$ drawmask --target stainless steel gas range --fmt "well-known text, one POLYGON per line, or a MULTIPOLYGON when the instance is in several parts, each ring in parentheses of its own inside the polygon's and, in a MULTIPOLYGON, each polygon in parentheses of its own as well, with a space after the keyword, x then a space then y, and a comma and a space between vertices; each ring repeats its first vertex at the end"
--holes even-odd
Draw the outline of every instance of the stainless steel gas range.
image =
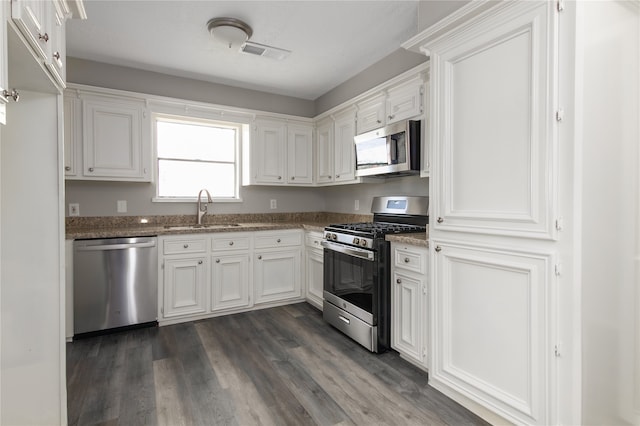
POLYGON ((374 197, 372 204, 373 222, 341 224, 330 225, 324 229, 324 238, 322 244, 324 248, 324 288, 323 319, 374 353, 382 352, 390 347, 390 268, 391 260, 390 245, 384 236, 391 234, 425 232, 428 221, 428 197, 400 196, 374 197))

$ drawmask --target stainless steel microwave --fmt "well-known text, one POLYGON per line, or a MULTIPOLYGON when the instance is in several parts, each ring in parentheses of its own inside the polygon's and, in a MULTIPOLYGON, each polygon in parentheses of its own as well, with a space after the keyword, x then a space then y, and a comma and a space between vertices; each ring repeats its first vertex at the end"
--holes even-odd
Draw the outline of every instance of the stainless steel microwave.
POLYGON ((356 164, 356 176, 364 176, 387 175, 391 174, 400 175, 415 174, 419 172, 420 168, 421 120, 405 120, 359 135, 355 136, 356 164))

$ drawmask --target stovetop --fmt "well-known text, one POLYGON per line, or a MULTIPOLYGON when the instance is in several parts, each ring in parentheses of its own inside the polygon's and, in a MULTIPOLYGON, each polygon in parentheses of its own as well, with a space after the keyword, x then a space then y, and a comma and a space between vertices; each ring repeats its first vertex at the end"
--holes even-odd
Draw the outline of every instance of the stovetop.
POLYGON ((408 233, 415 232, 426 232, 426 226, 410 224, 383 222, 362 222, 358 223, 334 224, 326 228, 335 232, 368 234, 374 238, 382 237, 388 234, 408 233))

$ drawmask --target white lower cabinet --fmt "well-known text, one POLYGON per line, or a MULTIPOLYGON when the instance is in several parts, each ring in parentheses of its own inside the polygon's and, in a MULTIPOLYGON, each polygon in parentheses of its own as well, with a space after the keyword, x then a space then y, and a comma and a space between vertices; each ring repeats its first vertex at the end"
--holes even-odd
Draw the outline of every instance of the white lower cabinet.
POLYGON ((307 301, 316 307, 322 310, 323 298, 323 270, 324 264, 323 259, 324 253, 320 244, 322 240, 322 233, 309 231, 305 236, 305 253, 306 297, 307 301))
POLYGON ((256 304, 276 305, 304 300, 301 264, 302 254, 302 230, 279 230, 274 231, 238 232, 160 236, 160 246, 159 321, 161 325, 201 319, 224 314, 249 310, 256 304))
POLYGON ((166 318, 189 315, 201 314, 206 312, 207 257, 188 257, 186 258, 165 258, 164 263, 164 300, 162 316, 166 318))
POLYGON ((427 356, 426 350, 428 327, 427 275, 428 269, 428 249, 420 247, 397 243, 392 243, 391 248, 392 255, 391 290, 391 317, 392 325, 391 330, 392 348, 398 351, 402 357, 412 362, 422 368, 426 368, 427 356))

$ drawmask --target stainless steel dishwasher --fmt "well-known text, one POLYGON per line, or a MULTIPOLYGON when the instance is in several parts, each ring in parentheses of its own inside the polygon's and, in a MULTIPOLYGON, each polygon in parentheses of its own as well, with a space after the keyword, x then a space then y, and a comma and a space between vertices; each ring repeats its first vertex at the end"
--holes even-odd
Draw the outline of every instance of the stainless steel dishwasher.
POLYGON ((157 237, 135 237, 133 238, 117 238, 82 240, 75 240, 74 245, 73 271, 74 317, 74 335, 109 329, 153 322, 157 321, 157 274, 157 237))

